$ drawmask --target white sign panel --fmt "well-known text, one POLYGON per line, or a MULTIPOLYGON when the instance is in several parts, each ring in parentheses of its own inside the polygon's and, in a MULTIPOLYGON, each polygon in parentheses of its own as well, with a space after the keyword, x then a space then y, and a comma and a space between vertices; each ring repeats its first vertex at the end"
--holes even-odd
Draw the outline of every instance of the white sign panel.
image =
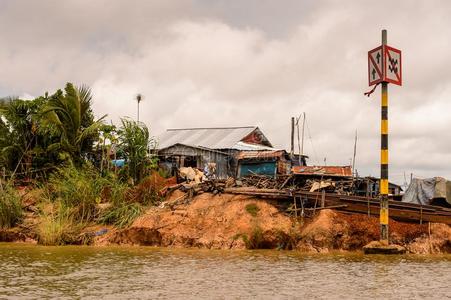
POLYGON ((382 81, 383 77, 383 54, 382 47, 378 47, 368 52, 368 68, 369 84, 370 86, 378 83, 382 81))
POLYGON ((386 64, 385 69, 385 77, 387 81, 396 84, 401 85, 401 53, 399 50, 386 46, 385 53, 386 55, 385 60, 386 64))

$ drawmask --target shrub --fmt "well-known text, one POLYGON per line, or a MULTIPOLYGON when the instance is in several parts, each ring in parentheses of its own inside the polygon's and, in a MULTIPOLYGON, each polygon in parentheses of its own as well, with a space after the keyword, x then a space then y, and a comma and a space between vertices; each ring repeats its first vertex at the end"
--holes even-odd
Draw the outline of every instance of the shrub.
POLYGON ((72 166, 61 169, 51 177, 49 182, 50 196, 53 202, 60 202, 62 206, 70 209, 73 219, 80 222, 89 222, 95 219, 96 213, 96 206, 101 200, 102 191, 108 184, 108 180, 101 177, 97 171, 92 166, 86 166, 80 169, 77 169, 72 166))
POLYGON ((8 184, 6 186, 0 187, 0 228, 9 228, 15 226, 22 218, 22 214, 21 199, 17 192, 12 185, 8 184))
POLYGON ((121 228, 131 225, 136 218, 143 212, 143 207, 138 203, 124 203, 113 206, 109 209, 100 217, 99 222, 106 224, 111 224, 117 226, 121 228))
POLYGON ((110 200, 112 205, 100 216, 98 221, 101 223, 114 225, 122 228, 128 226, 142 213, 143 209, 142 205, 135 201, 136 195, 134 191, 125 184, 121 183, 116 184, 111 186, 110 196, 110 200))
POLYGON ((40 221, 37 228, 38 243, 44 245, 61 245, 78 243, 79 235, 81 229, 81 225, 77 225, 74 221, 72 211, 67 207, 61 206, 61 203, 56 204, 50 203, 45 203, 41 209, 40 221))
POLYGON ((237 234, 232 238, 235 240, 241 238, 245 244, 246 249, 258 249, 269 248, 267 247, 266 247, 262 229, 258 226, 254 226, 251 233, 249 238, 247 234, 237 234))
POLYGON ((245 206, 245 209, 251 216, 256 217, 258 213, 260 210, 258 206, 254 203, 250 203, 245 206))

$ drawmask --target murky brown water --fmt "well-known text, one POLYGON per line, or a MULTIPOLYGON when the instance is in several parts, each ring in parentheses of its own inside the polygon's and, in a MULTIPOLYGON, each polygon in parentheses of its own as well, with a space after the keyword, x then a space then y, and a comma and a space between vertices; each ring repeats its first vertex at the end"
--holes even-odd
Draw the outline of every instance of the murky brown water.
POLYGON ((223 251, 162 249, 146 247, 48 247, 14 244, 0 244, 0 298, 47 298, 70 299, 76 298, 131 299, 243 299, 247 298, 262 299, 292 299, 296 298, 313 299, 410 299, 414 298, 445 299, 451 297, 451 256, 366 256, 354 254, 308 255, 291 252, 267 251, 223 251))

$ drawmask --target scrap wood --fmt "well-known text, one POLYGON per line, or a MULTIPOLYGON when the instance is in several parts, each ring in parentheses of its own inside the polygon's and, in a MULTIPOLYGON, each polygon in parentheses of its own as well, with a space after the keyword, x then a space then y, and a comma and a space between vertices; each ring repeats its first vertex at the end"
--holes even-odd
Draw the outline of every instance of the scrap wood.
POLYGON ((284 188, 287 183, 292 179, 292 175, 289 175, 286 179, 282 184, 280 187, 280 189, 284 188))
POLYGON ((343 205, 332 205, 323 207, 309 208, 305 208, 305 210, 315 210, 330 209, 334 209, 345 208, 349 206, 345 204, 341 204, 343 205))

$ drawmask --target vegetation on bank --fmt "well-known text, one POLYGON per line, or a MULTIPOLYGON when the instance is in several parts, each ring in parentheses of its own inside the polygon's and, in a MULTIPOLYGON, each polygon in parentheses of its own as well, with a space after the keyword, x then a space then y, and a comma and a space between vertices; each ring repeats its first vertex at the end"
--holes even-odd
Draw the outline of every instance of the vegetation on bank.
POLYGON ((77 87, 68 82, 64 89, 51 95, 46 94, 33 100, 25 100, 10 98, 0 100, 0 228, 8 228, 18 225, 22 221, 25 210, 33 207, 38 218, 35 230, 38 242, 47 245, 57 245, 87 242, 85 228, 97 224, 109 224, 121 227, 127 226, 149 206, 159 202, 158 187, 162 180, 158 174, 156 157, 152 153, 156 143, 145 124, 128 118, 123 118, 119 127, 104 123, 105 116, 95 119, 92 109, 93 97, 89 88, 85 86, 77 87), (38 197, 25 206, 20 199, 31 190, 39 190, 38 197), (117 167, 118 160, 125 161, 124 167, 117 167))
POLYGON ((21 221, 22 215, 21 199, 16 190, 9 184, 5 186, 0 186, 0 228, 9 228, 14 226, 21 221))

